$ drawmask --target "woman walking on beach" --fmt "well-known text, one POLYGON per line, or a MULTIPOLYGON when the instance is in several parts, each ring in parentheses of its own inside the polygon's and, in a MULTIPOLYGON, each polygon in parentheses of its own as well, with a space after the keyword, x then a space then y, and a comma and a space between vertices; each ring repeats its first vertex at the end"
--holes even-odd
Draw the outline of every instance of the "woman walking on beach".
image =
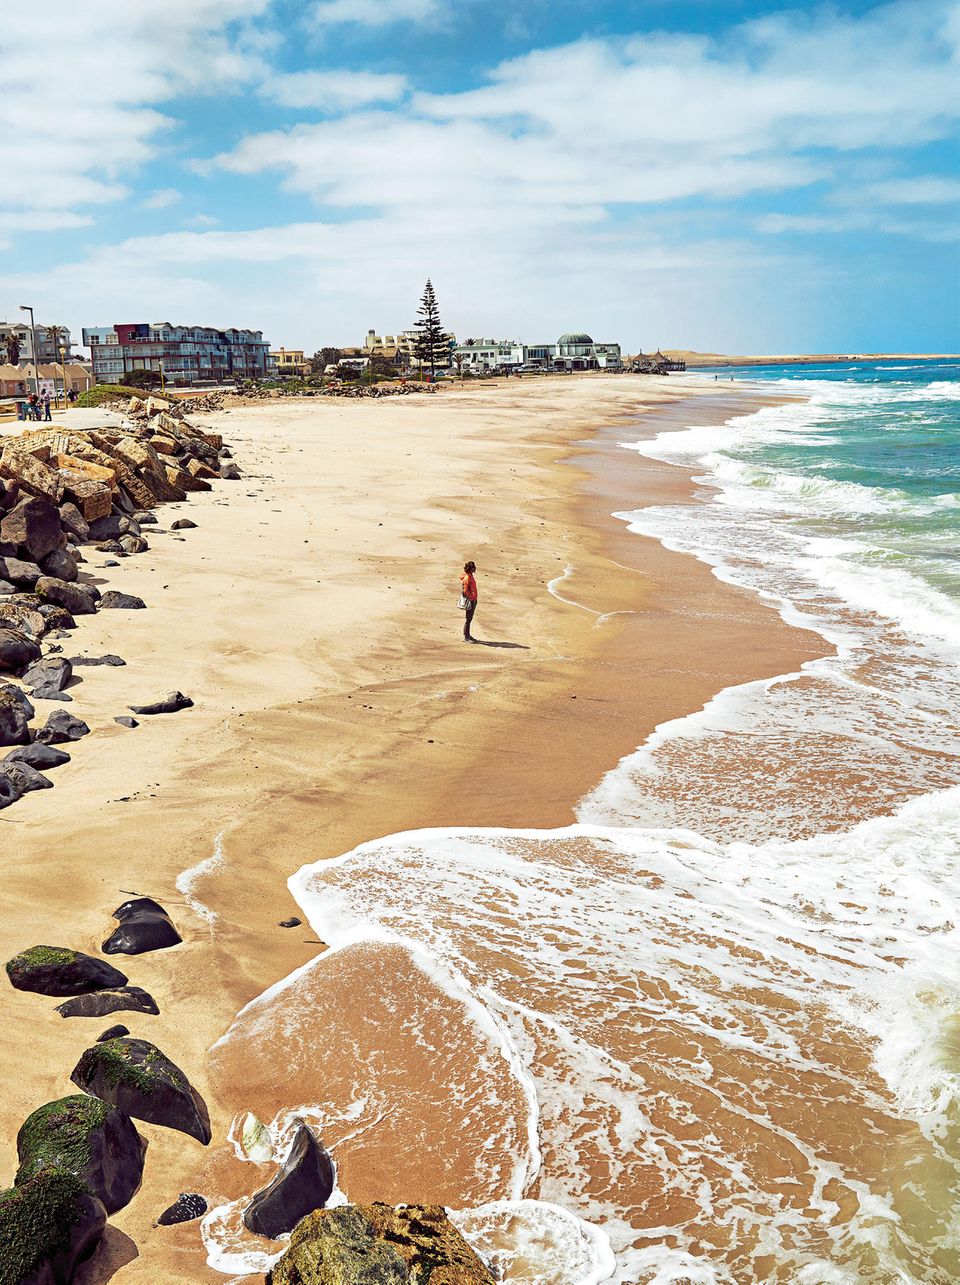
POLYGON ((471 633, 471 626, 477 604, 478 596, 477 582, 475 577, 476 565, 472 560, 466 563, 460 578, 462 599, 466 601, 463 637, 465 641, 474 642, 471 633))

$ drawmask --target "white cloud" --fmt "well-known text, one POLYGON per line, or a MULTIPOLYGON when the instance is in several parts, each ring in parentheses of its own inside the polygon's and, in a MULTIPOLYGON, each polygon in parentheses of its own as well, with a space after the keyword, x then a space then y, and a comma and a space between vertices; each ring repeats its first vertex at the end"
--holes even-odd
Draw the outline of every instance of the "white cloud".
POLYGON ((838 234, 871 232, 938 243, 960 242, 960 224, 955 220, 910 219, 890 214, 880 209, 821 215, 797 215, 773 213, 759 217, 754 224, 757 231, 767 234, 838 234))
POLYGON ((393 102, 403 97, 407 89, 407 79, 404 75, 349 71, 305 71, 273 76, 260 87, 261 96, 283 107, 299 109, 315 109, 326 112, 336 112, 353 109, 371 104, 393 102))
POLYGON ((166 209, 176 204, 182 199, 182 195, 176 188, 165 188, 154 191, 140 203, 143 209, 157 210, 166 209))
POLYGON ((862 189, 859 194, 861 199, 895 205, 932 205, 960 203, 960 180, 950 179, 934 176, 919 176, 910 178, 898 178, 870 185, 862 189))
MULTIPOLYGON (((482 208, 505 224, 516 207, 539 206, 547 239, 556 206, 599 211, 600 221, 622 208, 693 198, 716 200, 794 188, 840 178, 852 152, 866 148, 889 150, 950 135, 960 110, 946 6, 938 0, 902 0, 856 20, 823 11, 814 22, 800 12, 746 25, 721 42, 661 33, 622 41, 591 39, 530 53, 495 68, 486 87, 462 93, 420 94, 391 112, 359 111, 339 119, 250 135, 211 165, 247 176, 275 169, 288 189, 340 207, 370 205, 388 212, 430 205, 443 208, 452 224, 482 208)), ((291 78, 307 99, 311 82, 291 78)))
POLYGON ((4 175, 0 203, 8 208, 66 209, 123 198, 127 188, 116 180, 149 160, 175 121, 156 107, 181 95, 229 92, 266 73, 261 59, 226 25, 251 19, 266 9, 271 0, 137 0, 136 4, 118 5, 112 0, 87 0, 80 12, 70 0, 51 0, 40 6, 19 6, 14 20, 5 21, 1 35, 3 92, 0 96, 0 134, 4 139, 4 175))
POLYGON ((447 6, 444 0, 317 0, 310 12, 311 20, 319 27, 342 25, 359 25, 373 27, 381 27, 402 22, 423 23, 436 17, 442 16, 447 6))
POLYGON ((37 232, 56 231, 79 228, 91 225, 94 220, 88 215, 81 215, 68 211, 35 210, 7 211, 0 210, 0 231, 12 232, 16 231, 37 232))
POLYGON ((219 221, 216 217, 201 213, 199 213, 183 220, 183 226, 187 228, 205 229, 214 227, 218 225, 219 221))

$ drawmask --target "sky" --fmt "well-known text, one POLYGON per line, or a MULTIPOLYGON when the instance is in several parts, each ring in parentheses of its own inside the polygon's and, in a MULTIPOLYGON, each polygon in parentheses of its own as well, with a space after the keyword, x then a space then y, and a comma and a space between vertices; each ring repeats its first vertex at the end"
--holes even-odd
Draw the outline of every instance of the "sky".
POLYGON ((955 0, 787 4, 772 0, 597 0, 135 0, 50 0, 7 10, 0 32, 0 320, 19 318, 18 305, 33 304, 38 320, 80 327, 139 321, 259 328, 275 348, 358 345, 370 327, 382 335, 411 327, 426 277, 433 280, 445 326, 457 334, 552 343, 562 331, 583 330, 632 352, 666 346, 733 353, 960 351, 960 4, 955 0))

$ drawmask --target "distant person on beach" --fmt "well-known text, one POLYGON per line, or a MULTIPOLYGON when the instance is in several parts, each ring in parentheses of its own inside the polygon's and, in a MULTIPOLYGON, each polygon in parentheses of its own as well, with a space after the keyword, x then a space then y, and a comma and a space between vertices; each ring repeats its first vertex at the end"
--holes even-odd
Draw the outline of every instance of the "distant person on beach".
POLYGON ((472 560, 466 563, 460 578, 462 596, 466 601, 465 615, 463 636, 465 641, 475 642, 471 634, 471 625, 476 609, 478 598, 477 582, 475 577, 476 565, 472 560))

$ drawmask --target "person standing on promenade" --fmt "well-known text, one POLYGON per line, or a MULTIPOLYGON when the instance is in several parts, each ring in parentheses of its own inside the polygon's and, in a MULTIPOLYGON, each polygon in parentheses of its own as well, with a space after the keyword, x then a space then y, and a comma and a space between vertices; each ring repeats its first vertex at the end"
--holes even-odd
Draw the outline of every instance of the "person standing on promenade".
POLYGON ((43 411, 43 418, 46 423, 52 421, 51 408, 51 399, 49 391, 45 390, 42 395, 41 400, 43 411))
POLYGON ((478 595, 477 583, 475 578, 476 564, 471 560, 466 563, 460 578, 462 598, 466 601, 463 637, 466 642, 474 642, 471 633, 471 625, 477 607, 478 595))

